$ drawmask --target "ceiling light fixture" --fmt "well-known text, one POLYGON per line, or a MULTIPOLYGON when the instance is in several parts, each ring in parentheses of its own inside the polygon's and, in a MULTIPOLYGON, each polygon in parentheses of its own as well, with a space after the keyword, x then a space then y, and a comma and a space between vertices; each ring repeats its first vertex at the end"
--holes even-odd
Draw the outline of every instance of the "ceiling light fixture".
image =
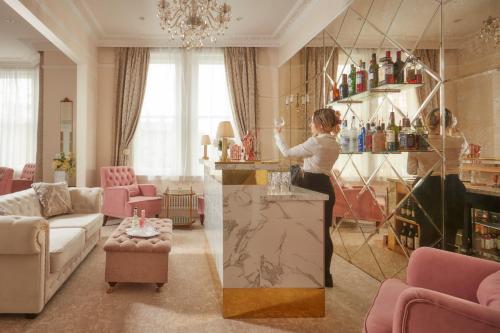
POLYGON ((171 39, 180 39, 185 47, 189 48, 196 47, 202 47, 207 39, 212 43, 216 41, 217 36, 223 35, 231 18, 231 6, 226 3, 218 4, 217 0, 158 0, 157 16, 160 20, 160 26, 162 30, 167 30, 171 39))
POLYGON ((479 38, 486 43, 492 42, 496 48, 500 43, 500 18, 496 17, 489 16, 486 20, 484 20, 479 33, 479 38))

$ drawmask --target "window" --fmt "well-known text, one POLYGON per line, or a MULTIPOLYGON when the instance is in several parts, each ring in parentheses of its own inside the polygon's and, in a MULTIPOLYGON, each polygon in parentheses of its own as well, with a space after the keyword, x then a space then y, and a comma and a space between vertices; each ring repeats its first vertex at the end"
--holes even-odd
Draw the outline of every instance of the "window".
POLYGON ((133 152, 133 165, 138 175, 170 177, 189 176, 202 176, 203 169, 198 160, 202 155, 200 139, 203 134, 209 134, 213 140, 219 122, 223 120, 231 121, 235 130, 226 80, 223 49, 186 50, 169 48, 151 52, 151 56, 145 94, 140 118, 134 139, 133 152))
POLYGON ((21 170, 25 163, 31 162, 35 162, 36 158, 37 127, 38 113, 38 68, 0 68, 0 165, 10 167, 16 170, 21 170))

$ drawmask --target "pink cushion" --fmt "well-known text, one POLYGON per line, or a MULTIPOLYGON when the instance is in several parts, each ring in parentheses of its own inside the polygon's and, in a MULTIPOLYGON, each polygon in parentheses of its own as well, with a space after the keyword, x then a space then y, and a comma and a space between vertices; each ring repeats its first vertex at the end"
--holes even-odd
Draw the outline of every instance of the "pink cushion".
POLYGON ((138 185, 136 184, 131 184, 133 185, 122 186, 125 187, 129 192, 129 196, 132 197, 138 196, 142 194, 141 193, 138 185))
POLYGON ((373 302, 372 306, 367 315, 365 322, 364 332, 369 333, 391 333, 392 331, 393 317, 394 311, 398 298, 403 291, 410 287, 398 279, 388 279, 383 282, 380 287, 378 293, 373 302))
POLYGON ((498 271, 486 277, 479 285, 477 292, 477 296, 479 303, 488 307, 500 310, 500 271, 498 271))

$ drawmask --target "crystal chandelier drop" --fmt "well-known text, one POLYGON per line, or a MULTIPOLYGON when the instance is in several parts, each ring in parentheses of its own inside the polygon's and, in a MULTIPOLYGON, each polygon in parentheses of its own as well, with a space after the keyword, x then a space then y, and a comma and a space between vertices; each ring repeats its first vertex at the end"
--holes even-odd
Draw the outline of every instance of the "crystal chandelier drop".
POLYGON ((216 41, 217 36, 223 35, 231 18, 231 7, 226 3, 218 4, 216 0, 159 0, 158 3, 157 15, 160 20, 160 26, 162 30, 167 30, 171 39, 180 39, 185 47, 190 48, 203 46, 204 41, 208 40, 212 43, 216 41))
POLYGON ((500 43, 500 18, 496 17, 489 16, 486 20, 484 20, 480 30, 479 38, 486 43, 492 42, 496 48, 500 43))

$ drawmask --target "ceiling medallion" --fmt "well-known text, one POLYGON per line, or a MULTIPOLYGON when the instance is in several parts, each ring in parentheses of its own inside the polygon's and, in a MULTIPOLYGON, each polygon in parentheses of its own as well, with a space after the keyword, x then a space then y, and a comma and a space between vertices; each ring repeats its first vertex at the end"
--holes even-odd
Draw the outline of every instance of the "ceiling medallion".
POLYGON ((495 47, 500 45, 500 18, 496 17, 489 16, 486 20, 484 20, 480 30, 479 38, 486 43, 492 42, 495 47))
POLYGON ((185 47, 190 48, 203 46, 206 40, 215 43, 217 36, 223 35, 231 18, 231 6, 226 3, 218 4, 216 0, 158 0, 157 15, 160 20, 160 26, 162 30, 166 30, 169 34, 171 39, 180 39, 185 47))

